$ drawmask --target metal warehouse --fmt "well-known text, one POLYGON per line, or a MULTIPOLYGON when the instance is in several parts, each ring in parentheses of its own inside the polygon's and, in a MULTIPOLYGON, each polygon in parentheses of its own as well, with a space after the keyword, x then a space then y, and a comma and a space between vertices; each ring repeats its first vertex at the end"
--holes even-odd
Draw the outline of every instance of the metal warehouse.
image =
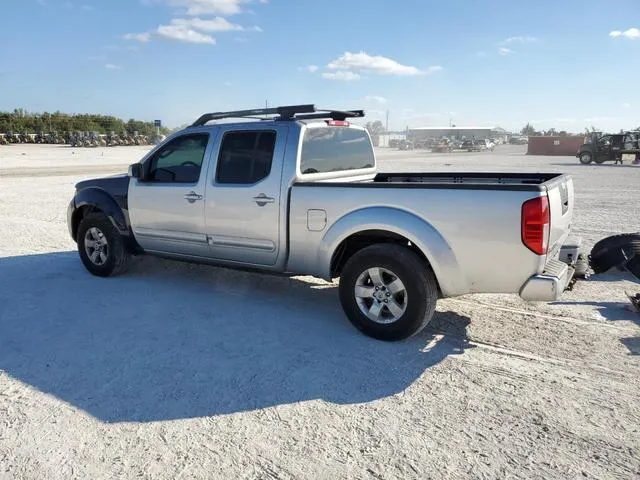
POLYGON ((498 127, 455 127, 417 127, 408 129, 408 138, 412 140, 419 140, 431 138, 440 138, 444 137, 458 139, 479 139, 505 137, 507 132, 503 129, 498 127))

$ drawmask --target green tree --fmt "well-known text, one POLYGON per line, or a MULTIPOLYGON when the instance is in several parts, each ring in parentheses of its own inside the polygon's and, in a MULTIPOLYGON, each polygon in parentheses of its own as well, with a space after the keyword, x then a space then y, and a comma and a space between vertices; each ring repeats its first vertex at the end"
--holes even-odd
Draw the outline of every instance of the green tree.
POLYGON ((531 123, 527 123, 525 127, 522 128, 521 133, 524 136, 534 136, 538 133, 535 129, 531 123))

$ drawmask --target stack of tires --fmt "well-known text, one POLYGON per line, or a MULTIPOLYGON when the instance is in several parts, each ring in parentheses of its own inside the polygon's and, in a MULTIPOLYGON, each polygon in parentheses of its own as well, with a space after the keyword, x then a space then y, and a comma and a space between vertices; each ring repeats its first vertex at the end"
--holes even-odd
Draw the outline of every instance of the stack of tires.
POLYGON ((640 232, 636 233, 629 233, 612 236, 602 239, 594 245, 589 258, 591 267, 595 273, 603 273, 615 268, 627 270, 640 280, 640 232))

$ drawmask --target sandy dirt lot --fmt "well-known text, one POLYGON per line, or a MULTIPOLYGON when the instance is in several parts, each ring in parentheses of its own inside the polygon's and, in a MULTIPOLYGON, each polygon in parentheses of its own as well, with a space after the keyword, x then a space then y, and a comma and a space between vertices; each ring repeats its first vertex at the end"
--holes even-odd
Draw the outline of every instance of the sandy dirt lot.
MULTIPOLYGON (((146 258, 138 260, 128 275, 107 279, 92 278, 82 267, 66 227, 66 208, 77 180, 124 171, 145 152, 141 146, 105 149, 13 145, 0 148, 0 478, 32 479, 195 478, 359 479, 426 478, 628 479, 640 477, 640 317, 626 310, 625 290, 640 291, 640 286, 629 276, 617 272, 593 277, 553 304, 530 304, 508 295, 478 295, 440 301, 436 316, 425 332, 408 341, 389 344, 366 338, 353 329, 341 311, 335 285, 305 277, 281 278, 146 258)), ((577 193, 574 232, 584 238, 587 248, 607 234, 640 230, 640 168, 628 165, 581 166, 574 157, 527 157, 521 147, 504 147, 493 153, 455 154, 379 151, 381 171, 558 171, 573 174, 577 193)))

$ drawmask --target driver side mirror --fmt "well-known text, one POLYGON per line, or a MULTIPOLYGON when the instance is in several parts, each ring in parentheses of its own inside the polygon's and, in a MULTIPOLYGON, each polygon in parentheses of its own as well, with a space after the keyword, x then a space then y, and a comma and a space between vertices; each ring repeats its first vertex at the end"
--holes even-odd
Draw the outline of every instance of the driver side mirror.
POLYGON ((128 171, 128 176, 134 178, 136 178, 140 180, 144 180, 143 175, 143 165, 140 163, 136 163, 131 165, 130 164, 128 171))

